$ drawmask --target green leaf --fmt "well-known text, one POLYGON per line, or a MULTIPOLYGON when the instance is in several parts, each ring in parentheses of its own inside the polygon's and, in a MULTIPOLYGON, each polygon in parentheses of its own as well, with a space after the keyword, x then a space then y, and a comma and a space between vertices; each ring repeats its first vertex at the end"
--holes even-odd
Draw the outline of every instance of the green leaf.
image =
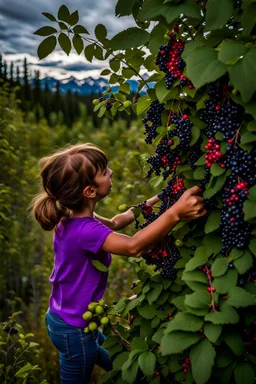
POLYGON ((247 53, 249 49, 243 44, 237 41, 233 40, 226 40, 220 45, 219 50, 218 59, 225 64, 234 64, 239 60, 241 56, 243 56, 247 53))
POLYGON ((222 189, 222 188, 225 183, 227 175, 227 172, 225 172, 225 173, 214 179, 214 184, 203 193, 203 197, 207 199, 211 198, 213 196, 222 189))
POLYGON ((238 273, 236 269, 229 269, 226 274, 218 277, 215 277, 213 281, 213 285, 216 289, 216 292, 222 294, 226 294, 232 287, 236 286, 238 275, 238 273))
POLYGON ((142 95, 138 100, 136 104, 136 114, 139 115, 144 112, 149 108, 151 104, 151 99, 147 96, 149 95, 142 95))
POLYGON ((155 60, 155 56, 151 54, 152 55, 147 56, 147 57, 144 62, 144 67, 149 71, 153 71, 156 67, 155 60))
POLYGON ((149 33, 144 30, 141 29, 136 27, 132 27, 120 32, 111 39, 108 43, 110 48, 114 50, 123 50, 131 48, 134 48, 142 46, 146 44, 149 38, 149 33))
POLYGON ((39 44, 37 52, 39 59, 41 60, 48 56, 48 55, 52 53, 56 46, 57 42, 56 37, 54 36, 50 36, 45 39, 39 44))
POLYGON ((58 37, 58 40, 59 44, 64 52, 65 52, 68 56, 71 50, 71 43, 69 37, 64 33, 60 33, 58 37))
POLYGON ((252 4, 254 3, 250 1, 243 1, 243 10, 242 19, 243 33, 245 36, 249 36, 252 30, 255 25, 256 15, 256 4, 252 4))
POLYGON ((146 299, 148 300, 149 304, 151 304, 155 301, 156 301, 159 296, 161 293, 163 289, 163 286, 160 284, 155 283, 151 283, 151 289, 146 295, 146 299))
POLYGON ((235 382, 237 384, 245 384, 243 383, 249 384, 253 384, 255 381, 255 374, 254 370, 252 366, 249 362, 237 362, 235 366, 234 372, 235 382))
POLYGON ((241 142, 242 146, 244 144, 252 143, 256 141, 256 134, 255 134, 251 132, 245 132, 241 137, 241 142))
POLYGON ((112 72, 108 69, 104 69, 100 74, 101 76, 105 76, 110 74, 112 72))
MULTIPOLYGON (((173 92, 173 89, 169 90, 166 88, 165 83, 165 79, 163 79, 157 84, 156 89, 156 95, 160 103, 161 103, 169 99, 170 97, 170 92, 174 93, 173 92)), ((178 90, 179 89, 174 88, 174 91, 177 95, 178 90)))
POLYGON ((89 33, 86 28, 81 25, 76 25, 73 29, 74 33, 77 34, 89 34, 89 33))
POLYGON ((129 352, 125 352, 127 351, 123 352, 118 355, 117 356, 114 360, 113 363, 113 369, 116 370, 120 370, 124 363, 128 360, 129 356, 129 352))
POLYGON ((207 219, 207 221, 205 225, 205 233, 207 234, 212 232, 218 229, 219 229, 221 213, 220 210, 215 210, 211 212, 207 219))
POLYGON ((211 376, 212 370, 214 363, 214 361, 216 354, 215 350, 211 343, 208 339, 204 339, 191 348, 189 356, 190 357, 193 377, 197 384, 203 384, 207 383, 211 376))
POLYGON ((30 372, 33 368, 32 364, 28 363, 22 367, 16 372, 14 376, 17 377, 24 377, 24 373, 26 373, 30 372))
POLYGON ((70 26, 72 26, 78 23, 79 19, 79 15, 77 10, 73 12, 68 19, 68 22, 70 26))
MULTIPOLYGON (((191 53, 197 48, 203 46, 203 41, 199 40, 198 41, 192 40, 193 41, 188 41, 185 46, 182 55, 183 60, 186 60, 191 53)), ((205 108, 205 105, 204 106, 205 108)))
POLYGON ((181 14, 183 14, 189 17, 197 19, 201 19, 201 15, 200 12, 201 10, 199 6, 189 1, 186 1, 182 4, 178 5, 169 5, 167 10, 163 9, 162 10, 162 14, 166 19, 168 23, 170 23, 174 21, 178 18, 179 18, 181 14))
POLYGON ((166 31, 166 29, 164 25, 161 24, 163 23, 158 23, 153 29, 150 34, 148 47, 152 54, 156 55, 158 53, 159 47, 164 41, 164 35, 166 31))
POLYGON ((254 185, 254 186, 250 188, 248 192, 249 192, 247 196, 248 199, 251 200, 255 201, 256 199, 256 185, 254 185))
POLYGON ((102 345, 103 348, 107 348, 106 349, 111 347, 119 343, 120 339, 117 335, 111 335, 107 336, 107 337, 102 345))
POLYGON ((68 28, 67 24, 66 24, 63 22, 58 22, 59 26, 61 29, 62 30, 68 30, 68 28))
POLYGON ((87 60, 91 62, 93 57, 94 57, 94 44, 90 44, 86 46, 84 50, 84 56, 85 56, 87 60))
POLYGON ((228 268, 228 262, 227 258, 223 257, 216 259, 213 264, 211 269, 212 273, 212 277, 218 277, 223 275, 227 272, 228 268))
POLYGON ((64 21, 69 22, 70 13, 68 9, 65 5, 63 5, 59 8, 58 13, 58 19, 64 21))
POLYGON ((235 355, 239 356, 243 354, 244 350, 244 343, 242 339, 241 334, 235 331, 229 331, 227 330, 223 335, 222 337, 225 342, 230 348, 234 353, 235 355))
POLYGON ((55 17, 51 14, 46 12, 42 12, 43 15, 48 19, 52 21, 57 21, 55 17))
POLYGON ((238 323, 239 319, 239 316, 234 308, 229 306, 225 306, 218 312, 212 312, 206 315, 205 317, 205 321, 209 321, 216 325, 229 324, 234 324, 238 323))
POLYGON ((99 384, 103 384, 108 383, 112 381, 113 382, 113 377, 115 377, 118 373, 119 370, 112 370, 110 371, 105 373, 104 377, 97 383, 99 384), (109 381, 110 379, 111 381, 109 381))
POLYGON ((256 216, 256 206, 255 202, 250 200, 246 200, 244 203, 243 207, 244 215, 244 219, 245 221, 249 221, 255 218, 256 216))
POLYGON ((194 257, 187 262, 185 269, 186 272, 192 271, 199 267, 200 266, 204 265, 208 260, 208 256, 206 252, 207 247, 205 246, 201 246, 196 249, 194 257))
POLYGON ((189 306, 193 308, 203 308, 201 309, 207 308, 208 310, 210 303, 210 296, 207 290, 203 291, 198 291, 193 293, 189 295, 186 295, 185 298, 184 304, 189 306))
POLYGON ((241 275, 244 274, 252 267, 253 263, 253 259, 251 254, 249 250, 245 251, 241 257, 234 261, 234 264, 236 268, 241 275))
POLYGON ((164 12, 168 10, 168 6, 167 5, 163 5, 162 0, 146 0, 143 4, 138 14, 138 19, 141 21, 146 21, 154 19, 158 16, 162 14, 164 12))
POLYGON ((133 7, 137 0, 129 0, 131 1, 123 0, 118 0, 118 1, 115 8, 115 15, 118 17, 123 16, 127 16, 132 14, 132 11, 133 7))
POLYGON ((195 333, 179 331, 175 331, 168 334, 165 334, 162 338, 160 346, 162 355, 168 355, 182 352, 189 347, 194 344, 198 342, 201 338, 201 334, 199 333, 195 333))
POLYGON ((178 312, 173 320, 169 322, 167 327, 164 333, 166 334, 171 332, 180 330, 181 331, 195 332, 200 330, 202 327, 204 322, 203 319, 197 316, 190 313, 184 312, 178 312))
POLYGON ((229 259, 228 257, 229 262, 231 262, 239 258, 243 255, 243 251, 241 250, 239 250, 235 248, 233 248, 229 255, 229 259))
POLYGON ((147 376, 153 376, 157 359, 156 358, 155 354, 151 353, 153 352, 146 351, 148 352, 143 352, 143 353, 139 355, 139 359, 138 360, 139 366, 144 374, 147 376))
POLYGON ((101 262, 98 260, 92 260, 92 263, 95 268, 100 271, 104 272, 108 272, 108 268, 101 262))
POLYGON ((126 82, 125 82, 119 86, 119 91, 124 93, 126 94, 130 94, 130 84, 126 82))
POLYGON ((249 246, 250 249, 254 256, 256 256, 256 238, 252 238, 254 239, 251 239, 249 246))
POLYGON ((185 305, 184 304, 185 296, 178 296, 173 299, 172 300, 171 302, 174 306, 175 304, 175 307, 181 311, 185 311, 186 309, 185 305))
POLYGON ((127 382, 130 384, 133 384, 136 378, 137 373, 138 369, 138 363, 137 359, 135 362, 134 359, 131 365, 129 359, 127 362, 126 361, 122 367, 122 378, 127 382))
POLYGON ((54 28, 50 26, 47 26, 43 27, 34 32, 34 34, 41 36, 47 36, 51 35, 58 32, 57 31, 55 28, 54 28))
POLYGON ((148 350, 148 346, 147 342, 142 338, 140 337, 137 337, 133 338, 133 339, 131 343, 131 350, 135 350, 146 351, 148 350))
POLYGON ((225 172, 225 168, 221 168, 217 163, 213 163, 210 169, 212 176, 217 177, 215 176, 219 176, 225 172))
POLYGON ((99 41, 103 41, 107 36, 107 31, 106 27, 102 24, 98 24, 95 28, 95 31, 94 32, 96 37, 99 41))
POLYGON ((222 326, 220 325, 215 324, 208 322, 204 324, 204 333, 208 340, 209 339, 212 343, 216 343, 222 331, 222 326))
POLYGON ((240 60, 234 65, 229 67, 230 80, 235 88, 241 92, 242 99, 245 103, 249 102, 253 94, 256 90, 256 48, 251 48, 244 56, 241 60, 240 60))
POLYGON ((205 177, 205 167, 197 167, 193 173, 194 180, 203 180, 205 177))
POLYGON ((114 58, 114 59, 109 60, 109 64, 111 69, 115 72, 117 72, 120 68, 120 60, 118 60, 114 58))
POLYGON ((135 71, 129 68, 123 68, 122 71, 122 76, 127 79, 129 79, 133 76, 135 75, 135 71))
POLYGON ((208 0, 206 4, 206 22, 205 31, 210 31, 218 29, 226 24, 226 23, 232 15, 233 9, 233 1, 231 0, 208 0))
POLYGON ((255 305, 255 300, 253 295, 243 289, 239 287, 233 287, 229 290, 228 294, 227 299, 225 304, 235 307, 235 308, 246 307, 250 306, 255 305))
POLYGON ((84 47, 84 44, 82 38, 78 35, 74 35, 72 40, 73 44, 74 47, 78 55, 80 55, 84 47))
POLYGON ((205 84, 212 82, 216 80, 223 75, 224 75, 227 70, 227 66, 219 61, 217 55, 218 55, 216 50, 203 46, 205 47, 199 47, 193 50, 188 56, 185 60, 187 65, 187 76, 192 82, 196 88, 200 88, 205 84))
POLYGON ((191 139, 189 145, 192 146, 197 142, 200 136, 200 130, 197 126, 193 125, 195 126, 192 126, 191 131, 191 139))
POLYGON ((143 306, 139 306, 137 309, 140 315, 146 319, 153 319, 156 315, 156 310, 154 305, 144 304, 143 306))
POLYGON ((198 270, 193 270, 195 271, 188 271, 190 272, 184 271, 182 275, 182 280, 183 280, 187 283, 189 281, 205 283, 207 283, 207 279, 204 273, 198 270))

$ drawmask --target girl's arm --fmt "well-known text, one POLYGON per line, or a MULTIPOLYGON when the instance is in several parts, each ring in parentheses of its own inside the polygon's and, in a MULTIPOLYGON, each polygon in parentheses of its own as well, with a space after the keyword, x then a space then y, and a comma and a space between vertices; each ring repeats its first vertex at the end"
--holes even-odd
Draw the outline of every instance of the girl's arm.
POLYGON ((126 212, 118 214, 111 219, 106 218, 100 216, 95 213, 93 215, 95 219, 96 219, 109 228, 115 231, 119 230, 124 228, 133 222, 135 218, 134 217, 134 213, 133 215, 132 209, 128 209, 126 212))
POLYGON ((159 199, 158 195, 156 195, 154 196, 153 197, 146 200, 146 204, 152 207, 161 200, 159 199))
POLYGON ((103 244, 102 249, 110 253, 129 256, 138 256, 160 241, 177 225, 179 221, 184 221, 199 218, 206 214, 206 211, 203 206, 203 198, 197 195, 201 192, 200 187, 192 187, 185 192, 176 203, 153 222, 141 230, 131 237, 113 232, 108 236, 103 244))

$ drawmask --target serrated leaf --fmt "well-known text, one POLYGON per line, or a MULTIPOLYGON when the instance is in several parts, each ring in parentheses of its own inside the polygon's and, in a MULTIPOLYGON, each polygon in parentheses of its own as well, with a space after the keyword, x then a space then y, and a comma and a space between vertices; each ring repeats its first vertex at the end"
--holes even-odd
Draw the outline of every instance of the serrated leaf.
POLYGON ((47 18, 52 21, 57 21, 55 17, 51 14, 46 12, 42 12, 43 15, 47 18))
POLYGON ((146 299, 148 300, 149 304, 151 304, 155 301, 156 301, 159 296, 161 293, 163 289, 163 286, 160 284, 155 283, 157 284, 152 283, 151 285, 151 289, 146 295, 146 299))
POLYGON ((148 95, 142 95, 138 100, 136 104, 136 114, 139 115, 144 112, 149 108, 151 104, 151 100, 148 95))
POLYGON ((233 331, 226 331, 223 335, 222 337, 225 342, 235 354, 235 355, 239 356, 243 354, 244 350, 244 343, 243 341, 240 333, 233 331))
POLYGON ((141 29, 136 27, 132 27, 120 32, 114 36, 110 41, 109 39, 108 45, 111 49, 116 50, 123 50, 131 48, 134 48, 142 46, 146 44, 149 38, 149 33, 144 30, 141 29))
POLYGON ((132 14, 133 5, 135 4, 137 0, 129 0, 131 1, 123 0, 118 0, 118 1, 115 8, 115 15, 118 17, 123 16, 127 16, 132 14))
POLYGON ((192 271, 199 267, 200 266, 204 265, 208 260, 208 256, 206 251, 207 247, 205 246, 201 246, 196 249, 194 257, 187 262, 185 269, 186 272, 192 271))
POLYGON ((154 305, 145 304, 143 305, 138 307, 137 309, 140 315, 146 319, 153 319, 156 315, 156 309, 154 305))
POLYGON ((243 44, 237 41, 233 40, 226 40, 220 45, 219 50, 218 57, 220 61, 226 64, 234 64, 243 56, 248 52, 249 48, 248 48, 243 44))
POLYGON ((98 24, 95 28, 95 31, 94 32, 96 37, 99 41, 103 41, 107 36, 107 31, 106 27, 102 24, 98 24))
POLYGON ((73 29, 74 33, 77 34, 89 34, 89 33, 86 28, 81 25, 76 25, 73 29))
POLYGON ((55 28, 54 28, 50 26, 47 26, 43 27, 34 32, 34 34, 41 36, 47 36, 51 35, 58 32, 57 31, 55 28))
POLYGON ((189 347, 194 344, 198 342, 201 338, 201 334, 199 333, 195 333, 179 331, 175 331, 168 334, 166 334, 162 337, 160 346, 162 355, 168 355, 182 352, 189 347))
POLYGON ((223 257, 216 259, 213 264, 211 269, 212 273, 212 277, 216 277, 224 275, 227 272, 228 268, 228 262, 227 258, 223 257))
POLYGON ((236 269, 229 269, 226 274, 223 275, 218 277, 215 277, 213 281, 213 285, 216 289, 216 292, 222 294, 226 294, 232 287, 236 286, 237 283, 238 273, 236 269))
POLYGON ((86 46, 84 50, 84 56, 85 56, 87 60, 91 62, 93 57, 94 57, 94 44, 90 44, 86 46))
POLYGON ((219 229, 220 223, 221 214, 220 210, 215 210, 211 212, 207 219, 207 221, 205 225, 205 233, 207 234, 212 232, 218 229, 219 229))
POLYGON ((68 19, 68 22, 70 26, 72 26, 78 23, 79 19, 79 15, 77 10, 73 12, 68 19))
POLYGON ((171 332, 174 331, 182 331, 195 332, 199 331, 202 327, 204 322, 203 319, 197 316, 190 313, 184 312, 178 312, 172 321, 170 321, 164 333, 166 334, 171 332))
POLYGON ((100 271, 104 272, 108 272, 108 268, 101 262, 98 260, 92 260, 92 263, 95 268, 100 271))
POLYGON ((244 274, 252 267, 253 263, 253 259, 251 254, 248 250, 244 252, 242 256, 233 262, 236 268, 241 275, 244 274))
POLYGON ((202 272, 198 270, 193 270, 195 271, 184 271, 182 275, 182 280, 183 280, 187 283, 189 281, 204 283, 206 284, 207 283, 207 279, 205 274, 202 272))
POLYGON ((54 36, 49 36, 40 43, 38 47, 37 53, 40 60, 44 59, 46 57, 51 53, 52 53, 56 46, 57 42, 56 37, 54 36))
POLYGON ((84 47, 84 44, 82 38, 78 35, 74 35, 72 40, 73 44, 74 47, 78 55, 80 55, 84 47))
POLYGON ((208 339, 204 339, 191 348, 189 356, 191 361, 191 365, 193 377, 197 384, 203 384, 207 383, 211 376, 212 370, 214 363, 214 361, 216 354, 215 350, 211 343, 208 339))
POLYGON ((254 370, 252 366, 249 362, 237 362, 235 366, 234 372, 235 382, 237 384, 245 384, 243 383, 249 384, 253 384, 255 381, 255 374, 254 370))
POLYGON ((239 316, 234 308, 229 306, 224 306, 220 311, 216 312, 212 312, 206 315, 205 317, 205 321, 209 321, 213 323, 214 324, 220 325, 227 324, 236 324, 239 320, 239 316))
POLYGON ((232 14, 234 5, 232 0, 208 0, 206 6, 206 22, 205 31, 210 31, 218 29, 226 24, 226 23, 231 16, 232 14))
POLYGON ((235 64, 229 67, 230 80, 235 88, 240 91, 242 99, 245 103, 249 102, 253 94, 256 90, 256 48, 252 48, 243 56, 244 57, 235 64))
POLYGON ((216 343, 222 331, 222 326, 220 325, 215 324, 208 322, 204 324, 204 334, 212 343, 216 343))
POLYGON ((210 296, 207 290, 205 288, 205 291, 198 291, 193 293, 189 295, 186 295, 185 298, 184 304, 187 305, 192 308, 197 308, 208 309, 210 304, 210 296))
POLYGON ((68 9, 65 5, 63 5, 59 8, 58 13, 58 19, 64 21, 68 22, 69 21, 70 13, 68 9))
POLYGON ((255 301, 254 296, 250 293, 239 287, 233 287, 229 290, 226 302, 226 304, 235 307, 235 308, 246 307, 250 306, 255 305, 255 301))
POLYGON ((217 55, 217 51, 211 48, 203 46, 205 47, 199 47, 193 50, 188 56, 185 60, 187 65, 187 76, 192 82, 196 88, 200 88, 205 84, 212 82, 216 80, 223 75, 227 70, 227 66, 219 61, 217 55))
POLYGON ((138 361, 139 365, 139 366, 144 374, 147 376, 153 376, 155 369, 156 362, 157 360, 155 354, 151 353, 153 352, 146 351, 139 355, 138 361))
POLYGON ((193 3, 189 1, 185 1, 184 3, 176 5, 172 5, 172 4, 168 6, 168 9, 164 9, 163 6, 161 8, 162 14, 166 19, 168 23, 170 23, 174 21, 178 18, 179 18, 181 14, 183 14, 187 16, 192 18, 199 19, 201 18, 200 11, 200 7, 196 4, 193 3))

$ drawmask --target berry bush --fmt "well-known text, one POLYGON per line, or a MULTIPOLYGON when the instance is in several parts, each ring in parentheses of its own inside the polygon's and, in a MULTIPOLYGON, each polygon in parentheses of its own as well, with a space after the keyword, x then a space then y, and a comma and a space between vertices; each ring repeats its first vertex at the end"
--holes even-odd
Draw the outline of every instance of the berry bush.
POLYGON ((163 242, 137 259, 130 259, 136 264, 138 281, 130 287, 137 296, 133 301, 123 297, 107 314, 122 316, 125 322, 117 324, 104 343, 114 361, 113 370, 105 375, 100 383, 133 383, 137 377, 144 383, 228 384, 254 383, 256 375, 256 260, 256 178, 255 174, 256 152, 256 94, 256 49, 255 2, 250 0, 166 0, 118 0, 115 10, 117 17, 132 15, 137 26, 122 31, 109 40, 106 29, 101 23, 95 27, 95 38, 79 23, 78 11, 71 13, 66 6, 60 6, 57 17, 44 13, 49 20, 62 26, 60 31, 52 27, 43 27, 35 33, 46 37, 38 46, 38 55, 41 60, 53 51, 57 42, 68 55, 72 47, 90 61, 95 57, 99 60, 108 60, 110 67, 102 71, 102 76, 109 76, 109 89, 98 99, 94 101, 94 111, 113 119, 118 111, 134 112, 142 118, 143 132, 146 143, 154 147, 154 154, 145 160, 145 171, 150 183, 162 188, 159 194, 160 202, 156 207, 148 207, 145 202, 136 206, 142 211, 136 226, 142 228, 153 221, 174 203, 188 187, 199 185, 209 214, 200 220, 179 223, 163 242), (138 81, 138 93, 131 98, 129 79, 134 76, 138 81), (111 84, 118 84, 118 91, 113 92, 111 84), (152 264, 152 274, 144 267, 152 264))

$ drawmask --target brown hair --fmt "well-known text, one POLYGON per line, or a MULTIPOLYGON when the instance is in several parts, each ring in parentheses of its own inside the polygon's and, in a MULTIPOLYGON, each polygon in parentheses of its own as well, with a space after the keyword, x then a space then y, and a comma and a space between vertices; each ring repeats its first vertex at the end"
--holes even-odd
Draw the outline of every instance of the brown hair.
POLYGON ((41 170, 40 174, 42 179, 42 186, 44 191, 36 196, 31 203, 32 212, 36 219, 44 230, 50 231, 57 225, 61 218, 69 215, 70 211, 74 211, 82 209, 84 204, 83 190, 87 186, 94 183, 94 178, 97 172, 101 171, 107 167, 107 159, 103 151, 91 144, 87 143, 74 145, 56 152, 50 156, 42 158, 39 162, 39 166, 41 170))

